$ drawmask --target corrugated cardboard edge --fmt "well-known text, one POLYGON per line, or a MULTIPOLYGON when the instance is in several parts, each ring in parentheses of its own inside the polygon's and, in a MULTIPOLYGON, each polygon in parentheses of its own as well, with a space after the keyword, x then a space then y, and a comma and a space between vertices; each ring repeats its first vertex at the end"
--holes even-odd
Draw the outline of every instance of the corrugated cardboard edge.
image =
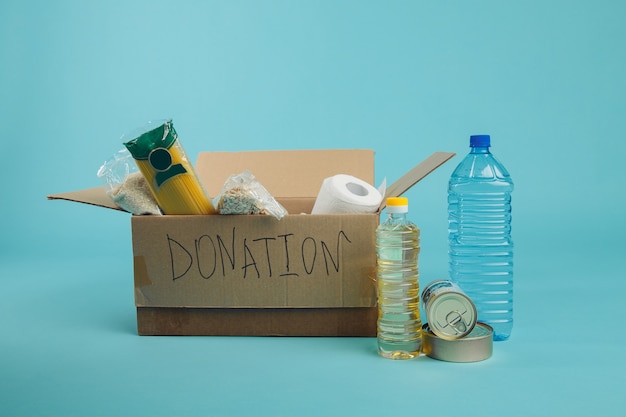
POLYGON ((47 195, 47 200, 63 200, 87 204, 121 211, 125 211, 115 204, 111 198, 108 195, 104 187, 97 187, 93 188, 76 191, 47 195))
POLYGON ((386 189, 385 196, 378 211, 383 210, 386 205, 386 197, 396 197, 400 196, 418 182, 456 155, 456 153, 446 152, 435 152, 397 180, 386 189))

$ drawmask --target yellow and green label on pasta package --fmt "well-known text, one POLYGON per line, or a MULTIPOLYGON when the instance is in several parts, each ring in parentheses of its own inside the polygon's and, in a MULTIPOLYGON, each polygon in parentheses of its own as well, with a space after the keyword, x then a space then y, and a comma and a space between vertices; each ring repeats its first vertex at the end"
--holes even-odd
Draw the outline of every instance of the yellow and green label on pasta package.
POLYGON ((215 210, 197 177, 181 145, 171 120, 167 120, 155 128, 147 129, 137 137, 124 143, 136 162, 139 169, 146 179, 162 211, 166 214, 214 214, 215 210))

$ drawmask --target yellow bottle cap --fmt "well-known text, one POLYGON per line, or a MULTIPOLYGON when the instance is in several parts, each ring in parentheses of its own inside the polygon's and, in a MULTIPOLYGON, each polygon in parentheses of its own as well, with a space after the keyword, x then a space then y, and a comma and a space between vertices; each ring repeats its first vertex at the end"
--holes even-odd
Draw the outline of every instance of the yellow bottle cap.
POLYGON ((386 202, 387 206, 408 206, 408 198, 404 197, 387 197, 386 202))

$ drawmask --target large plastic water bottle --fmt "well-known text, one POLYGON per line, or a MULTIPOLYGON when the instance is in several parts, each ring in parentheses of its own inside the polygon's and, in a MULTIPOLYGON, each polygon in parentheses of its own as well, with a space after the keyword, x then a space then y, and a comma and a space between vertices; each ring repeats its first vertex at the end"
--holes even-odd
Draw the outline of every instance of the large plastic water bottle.
POLYGON ((448 190, 449 238, 449 275, 474 302, 478 312, 478 320, 492 326, 494 330, 494 340, 505 340, 509 338, 513 324, 513 242, 511 238, 511 194, 514 188, 512 180, 507 170, 490 152, 490 135, 476 135, 470 137, 470 152, 457 167, 450 178, 448 190))
POLYGON ((418 270, 419 238, 420 232, 418 227, 407 218, 408 208, 408 199, 403 197, 387 198, 387 219, 379 225, 376 234, 378 302, 379 313, 377 324, 379 354, 385 358, 396 359, 410 359, 420 355, 422 341, 422 325, 420 316, 418 270))

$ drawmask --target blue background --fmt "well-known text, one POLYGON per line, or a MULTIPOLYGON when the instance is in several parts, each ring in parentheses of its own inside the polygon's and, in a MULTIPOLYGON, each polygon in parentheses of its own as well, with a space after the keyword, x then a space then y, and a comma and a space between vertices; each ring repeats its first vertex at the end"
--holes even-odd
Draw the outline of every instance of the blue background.
POLYGON ((626 3, 617 1, 136 1, 43 1, 3 0, 0 5, 0 113, 3 187, 0 222, 0 414, 8 416, 152 416, 435 415, 624 415, 626 368, 623 295, 625 290, 624 244, 626 73, 626 3), (453 364, 424 357, 404 363, 378 358, 373 338, 137 337, 133 295, 130 223, 128 214, 77 204, 46 201, 47 194, 101 185, 95 173, 104 160, 121 147, 120 135, 149 119, 172 117, 188 154, 214 150, 364 148, 375 149, 376 181, 393 180, 436 150, 457 152, 457 156, 408 192, 412 218, 422 228, 421 283, 447 276, 446 183, 453 169, 468 150, 469 134, 491 133, 494 154, 507 166, 517 186, 513 196, 513 234, 516 246, 515 326, 510 341, 495 343, 493 357, 481 363, 453 364))

